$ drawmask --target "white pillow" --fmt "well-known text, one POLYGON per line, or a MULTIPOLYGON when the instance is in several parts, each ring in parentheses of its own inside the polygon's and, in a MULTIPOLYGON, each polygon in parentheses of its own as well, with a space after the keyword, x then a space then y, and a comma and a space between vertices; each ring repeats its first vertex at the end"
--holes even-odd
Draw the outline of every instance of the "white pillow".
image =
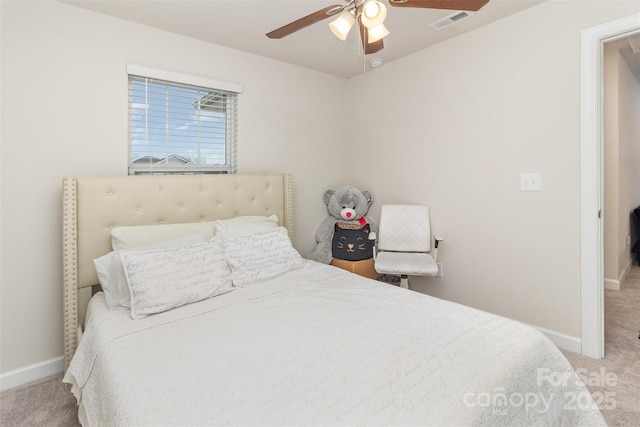
MULTIPOLYGON (((99 281, 104 292, 107 306, 110 310, 121 309, 129 309, 131 306, 131 301, 130 292, 120 255, 120 251, 113 251, 105 255, 94 260, 95 265, 99 281)), ((204 242, 209 239, 209 233, 201 230, 200 232, 192 233, 179 237, 150 244, 139 247, 138 249, 152 249, 194 244, 204 242)))
POLYGON ((272 222, 277 223, 278 219, 277 215, 273 214, 269 216, 239 216, 227 219, 217 220, 216 223, 251 223, 268 222, 272 222))
POLYGON ((170 239, 196 232, 203 231, 209 233, 209 238, 214 235, 215 227, 215 221, 203 222, 171 224, 130 226, 123 226, 115 227, 111 230, 112 248, 114 251, 134 248, 164 240, 170 239))
POLYGON ((293 248, 286 229, 280 226, 273 230, 261 233, 236 237, 224 241, 224 249, 227 261, 231 268, 234 286, 241 286, 264 279, 271 278, 288 271, 303 268, 304 261, 298 252, 293 248))
POLYGON ((257 233, 265 232, 273 229, 278 226, 278 219, 276 215, 272 215, 268 217, 262 216, 242 216, 224 220, 217 220, 215 227, 215 235, 224 240, 235 237, 257 233))
POLYGON ((216 238, 206 242, 193 245, 159 249, 143 250, 124 250, 120 253, 131 292, 131 318, 136 319, 215 296, 229 291, 233 288, 230 269, 226 263, 224 253, 216 238))

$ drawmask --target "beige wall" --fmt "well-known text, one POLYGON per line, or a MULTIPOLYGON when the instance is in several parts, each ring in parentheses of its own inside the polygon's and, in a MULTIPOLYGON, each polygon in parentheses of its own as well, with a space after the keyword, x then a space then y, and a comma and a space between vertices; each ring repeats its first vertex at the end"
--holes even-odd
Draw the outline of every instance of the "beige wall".
POLYGON ((304 254, 313 248, 312 236, 326 212, 321 195, 327 185, 344 171, 334 152, 341 147, 340 135, 345 125, 341 109, 345 80, 339 78, 205 43, 53 2, 2 2, 1 42, 2 54, 2 195, 1 373, 62 355, 61 214, 61 180, 64 175, 122 175, 127 173, 127 79, 125 66, 129 62, 243 84, 244 90, 239 99, 239 172, 293 172, 296 204, 295 245, 304 254))
MULTIPOLYGON (((620 205, 620 219, 625 222, 624 237, 629 235, 630 224, 629 217, 631 211, 640 205, 640 81, 631 72, 626 61, 621 61, 620 66, 620 128, 619 138, 622 143, 620 153, 621 194, 624 194, 624 199, 620 205)), ((619 256, 620 267, 627 268, 630 262, 629 247, 619 256)))
POLYGON ((1 299, 2 341, 0 373, 62 355, 62 317, 60 237, 60 181, 63 175, 125 174, 127 149, 125 63, 131 62, 240 83, 245 87, 240 99, 240 172, 293 172, 296 192, 295 246, 305 254, 312 248, 315 229, 326 213, 321 197, 325 188, 347 183, 374 191, 373 214, 377 217, 382 202, 423 202, 433 206, 433 227, 447 239, 439 255, 445 264, 445 279, 413 279, 419 290, 574 336, 580 336, 580 203, 579 198, 580 30, 638 11, 637 2, 548 2, 348 81, 99 15, 54 2, 5 2, 1 3, 2 91, 2 256, 1 299), (519 172, 542 172, 542 193, 519 193, 519 172), (334 156, 348 149, 352 156, 334 156))
POLYGON ((604 58, 604 158, 605 162, 604 187, 604 268, 605 283, 610 287, 619 289, 620 283, 627 273, 632 260, 626 238, 630 235, 630 212, 640 204, 640 119, 640 83, 635 77, 619 50, 615 48, 606 48, 604 58))
POLYGON ((373 209, 379 211, 380 201, 426 203, 432 207, 433 229, 445 239, 438 258, 444 265, 444 278, 411 278, 414 287, 426 293, 496 313, 573 337, 580 337, 580 47, 582 30, 638 11, 638 2, 612 2, 550 1, 382 67, 349 82, 355 126, 351 128, 352 156, 358 158, 351 173, 352 180, 373 190, 378 200, 373 209), (520 172, 541 172, 542 192, 519 192, 520 172))

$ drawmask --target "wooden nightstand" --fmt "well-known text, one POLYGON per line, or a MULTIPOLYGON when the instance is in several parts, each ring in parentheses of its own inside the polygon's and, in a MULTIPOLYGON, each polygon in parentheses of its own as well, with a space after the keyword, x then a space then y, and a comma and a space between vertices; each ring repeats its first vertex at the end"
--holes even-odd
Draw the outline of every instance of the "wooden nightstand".
POLYGON ((359 275, 373 279, 377 279, 380 274, 375 271, 374 264, 374 258, 358 261, 349 261, 332 258, 331 265, 338 267, 359 275))

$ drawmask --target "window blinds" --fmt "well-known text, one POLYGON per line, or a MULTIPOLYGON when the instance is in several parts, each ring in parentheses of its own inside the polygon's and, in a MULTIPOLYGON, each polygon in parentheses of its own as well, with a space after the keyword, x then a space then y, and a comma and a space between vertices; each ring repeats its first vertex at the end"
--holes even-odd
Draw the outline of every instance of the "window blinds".
POLYGON ((129 174, 193 173, 236 173, 237 120, 237 92, 165 80, 139 75, 129 74, 129 174))

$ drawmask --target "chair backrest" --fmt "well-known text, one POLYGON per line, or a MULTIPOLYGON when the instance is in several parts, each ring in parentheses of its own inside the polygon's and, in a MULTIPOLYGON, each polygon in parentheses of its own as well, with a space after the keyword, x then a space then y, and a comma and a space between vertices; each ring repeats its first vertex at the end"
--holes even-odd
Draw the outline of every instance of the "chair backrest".
POLYGON ((381 213, 378 237, 378 248, 382 251, 411 252, 429 252, 431 248, 431 238, 429 208, 421 205, 383 205, 381 208, 381 213))

